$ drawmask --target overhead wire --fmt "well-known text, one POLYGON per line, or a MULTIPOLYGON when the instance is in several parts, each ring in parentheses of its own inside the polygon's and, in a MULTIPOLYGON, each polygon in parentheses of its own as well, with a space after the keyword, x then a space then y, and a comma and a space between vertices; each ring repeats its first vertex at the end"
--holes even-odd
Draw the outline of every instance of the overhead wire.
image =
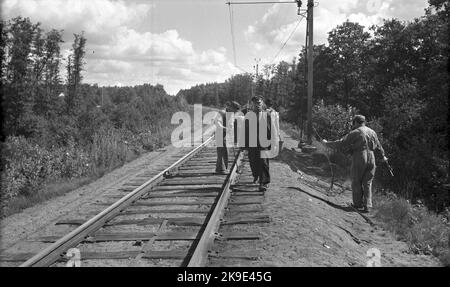
MULTIPOLYGON (((238 65, 237 66, 236 51, 235 35, 234 28, 234 12, 230 2, 227 2, 229 9, 229 14, 230 26, 232 45, 233 54, 234 66, 240 70, 246 73, 250 73, 244 69, 238 65)), ((305 16, 301 15, 302 16, 298 21, 296 25, 286 40, 273 58, 272 63, 274 63, 277 58, 280 54, 295 32, 299 26, 301 22, 305 16)))
POLYGON ((238 65, 237 66, 236 51, 235 37, 234 28, 234 13, 231 3, 227 3, 229 7, 229 11, 230 27, 231 34, 232 46, 233 54, 234 66, 240 70, 245 73, 250 73, 244 69, 238 65))
POLYGON ((233 54, 234 63, 236 66, 236 56, 235 39, 234 34, 233 17, 233 11, 230 2, 228 5, 229 9, 229 13, 230 25, 232 42, 233 54))
POLYGON ((274 57, 272 61, 272 63, 274 62, 284 48, 295 32, 299 26, 299 25, 301 22, 305 17, 303 15, 298 21, 296 25, 286 40, 280 48, 274 57))

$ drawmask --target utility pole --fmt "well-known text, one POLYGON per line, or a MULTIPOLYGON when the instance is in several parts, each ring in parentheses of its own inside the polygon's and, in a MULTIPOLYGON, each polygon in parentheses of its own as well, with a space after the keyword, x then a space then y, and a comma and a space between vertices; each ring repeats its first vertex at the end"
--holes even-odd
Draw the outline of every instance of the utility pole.
MULTIPOLYGON (((313 84, 313 14, 314 0, 308 0, 306 13, 307 13, 307 54, 307 120, 307 138, 308 144, 312 143, 311 139, 312 133, 312 106, 313 84)), ((301 8, 303 0, 283 1, 277 1, 277 2, 268 0, 270 1, 263 1, 241 2, 233 2, 229 1, 225 3, 228 5, 232 5, 241 4, 245 5, 252 4, 297 4, 297 14, 303 16, 305 15, 300 12, 304 12, 305 10, 301 8)))
POLYGON ((261 61, 260 57, 259 59, 254 58, 256 59, 254 59, 256 63, 255 68, 255 73, 257 79, 258 76, 258 72, 259 62, 261 61))
POLYGON ((313 85, 313 62, 314 58, 313 51, 313 10, 314 4, 313 0, 308 0, 307 9, 307 33, 308 37, 307 50, 307 139, 308 145, 312 143, 312 107, 313 85))

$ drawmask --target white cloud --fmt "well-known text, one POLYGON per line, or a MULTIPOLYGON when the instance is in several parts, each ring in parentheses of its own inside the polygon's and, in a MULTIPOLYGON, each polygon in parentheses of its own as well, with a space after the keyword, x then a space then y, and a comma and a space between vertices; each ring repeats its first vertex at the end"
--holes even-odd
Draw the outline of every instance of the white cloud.
MULTIPOLYGON (((359 23, 367 28, 374 24, 380 24, 384 18, 390 18, 394 17, 403 20, 411 20, 424 14, 424 10, 427 6, 427 0, 365 0, 361 1, 355 0, 343 0, 339 1, 331 0, 321 0, 318 5, 314 9, 314 44, 323 44, 327 42, 328 32, 348 19, 359 23)), ((244 33, 248 42, 259 53, 264 47, 277 51, 286 40, 295 27, 298 20, 299 19, 291 5, 273 4, 260 19, 251 25, 249 25, 244 33)), ((306 19, 304 19, 283 50, 278 60, 284 59, 285 60, 290 59, 298 54, 300 46, 305 44, 305 39, 306 19)), ((302 8, 306 8, 306 0, 304 3, 302 8)))
MULTIPOLYGON (((148 27, 153 12, 152 1, 94 0, 3 0, 1 5, 2 19, 9 19, 16 16, 30 17, 33 22, 41 22, 44 28, 64 29, 63 55, 68 56, 74 33, 84 31, 87 39, 85 82, 112 85, 119 82, 125 85, 148 83, 154 84, 158 82, 164 85, 168 93, 176 93, 179 88, 185 88, 200 82, 222 81, 231 75, 240 71, 227 60, 227 50, 223 47, 218 47, 199 49, 194 42, 183 35, 174 26, 166 30, 156 30, 163 27, 148 27)), ((316 44, 325 43, 330 30, 347 19, 359 22, 366 27, 376 23, 380 23, 382 18, 396 17, 407 19, 422 15, 427 0, 340 0, 320 0, 314 11, 314 40, 316 44)), ((244 34, 249 43, 250 59, 257 57, 262 59, 261 64, 273 61, 274 55, 292 32, 299 18, 295 4, 276 4, 269 7, 264 15, 245 29, 244 34)), ((277 59, 288 60, 299 53, 300 46, 304 45, 306 20, 304 19, 277 59)))
POLYGON ((103 0, 77 0, 73 1, 61 0, 6 0, 2 2, 2 14, 9 18, 17 16, 27 16, 34 22, 41 22, 45 28, 49 28, 64 29, 66 36, 71 37, 72 33, 77 33, 84 31, 90 36, 92 43, 96 42, 100 43, 112 37, 115 33, 116 29, 125 25, 130 27, 146 18, 151 8, 151 4, 142 4, 128 3, 122 0, 115 1, 103 0))
POLYGON ((149 83, 154 84, 158 83, 163 84, 169 93, 174 94, 181 88, 186 88, 199 82, 223 81, 238 70, 226 60, 226 49, 222 47, 197 52, 190 41, 182 38, 176 30, 172 29, 159 33, 154 33, 147 31, 139 31, 137 27, 142 26, 152 7, 149 3, 139 4, 124 1, 98 0, 82 0, 76 1, 54 0, 4 0, 2 4, 2 15, 7 19, 17 16, 28 17, 34 22, 41 22, 44 28, 64 29, 65 44, 63 46, 63 55, 67 57, 73 38, 73 33, 84 31, 87 39, 86 52, 86 65, 84 75, 84 81, 101 85, 112 85, 119 83, 126 85, 149 83))
MULTIPOLYGON (((146 82, 163 84, 169 93, 175 93, 181 88, 185 88, 199 82, 215 81, 224 80, 237 71, 226 59, 226 49, 222 47, 214 50, 208 50, 199 52, 195 51, 191 42, 181 38, 176 30, 171 30, 158 34, 148 32, 140 33, 128 28, 120 28, 114 40, 108 47, 102 47, 99 53, 101 60, 91 59, 92 66, 86 72, 108 71, 110 77, 125 83, 142 83, 146 82), (116 63, 115 68, 120 63, 128 63, 125 70, 118 72, 104 65, 105 61, 116 63)), ((86 77, 86 81, 98 81, 103 82, 107 79, 93 77, 86 77)))
POLYGON ((115 39, 108 47, 102 46, 96 57, 89 60, 91 64, 86 71, 92 73, 91 77, 86 77, 86 81, 108 83, 113 80, 125 83, 136 84, 147 82, 163 84, 168 92, 174 94, 181 88, 186 88, 199 82, 216 81, 224 80, 237 70, 226 60, 226 51, 223 47, 213 50, 208 50, 199 52, 194 49, 191 42, 181 38, 176 30, 170 30, 160 34, 154 34, 149 32, 139 33, 134 30, 122 28, 115 39), (108 78, 103 77, 104 71, 108 72, 108 78))

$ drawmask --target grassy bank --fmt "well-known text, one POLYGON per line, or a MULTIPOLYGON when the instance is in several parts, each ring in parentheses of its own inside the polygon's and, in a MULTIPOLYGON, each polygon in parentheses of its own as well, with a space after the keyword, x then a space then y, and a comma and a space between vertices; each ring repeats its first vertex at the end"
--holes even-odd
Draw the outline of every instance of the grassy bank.
MULTIPOLYGON (((23 138, 18 141, 24 145, 13 145, 8 147, 12 153, 8 155, 2 153, 5 163, 5 169, 2 173, 2 188, 1 217, 5 217, 21 211, 27 208, 64 194, 96 180, 105 174, 137 158, 148 150, 127 145, 124 139, 116 135, 105 135, 90 147, 78 147, 54 149, 47 149, 38 145, 29 144, 23 138)), ((165 136, 163 141, 155 147, 166 144, 170 139, 165 136)))
POLYGON ((19 212, 25 209, 58 196, 64 195, 66 193, 76 189, 81 186, 88 184, 99 177, 93 176, 89 177, 77 178, 73 180, 61 180, 58 182, 54 182, 45 184, 35 192, 31 193, 27 196, 23 195, 18 196, 13 198, 3 207, 1 216, 2 218, 19 212))
POLYGON ((399 197, 393 193, 387 193, 376 190, 373 197, 375 217, 380 221, 385 228, 395 234, 398 240, 404 241, 408 244, 410 252, 418 254, 431 254, 437 257, 446 266, 450 266, 450 209, 440 214, 430 211, 422 203, 412 204, 408 201, 399 197))

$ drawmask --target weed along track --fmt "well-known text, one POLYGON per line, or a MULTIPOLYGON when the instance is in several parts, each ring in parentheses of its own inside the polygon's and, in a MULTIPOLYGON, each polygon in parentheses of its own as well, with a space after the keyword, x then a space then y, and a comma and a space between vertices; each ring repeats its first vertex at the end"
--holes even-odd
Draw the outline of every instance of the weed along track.
POLYGON ((70 265, 93 266, 194 266, 217 265, 218 260, 245 260, 257 260, 257 254, 249 253, 245 245, 260 238, 260 234, 247 230, 241 226, 268 222, 268 216, 263 215, 261 205, 264 195, 251 181, 245 151, 229 150, 231 157, 229 173, 221 175, 215 174, 216 150, 212 136, 156 175, 144 173, 128 182, 119 189, 121 194, 110 195, 104 200, 92 203, 93 208, 103 210, 99 213, 93 212, 90 217, 60 219, 55 225, 70 228, 71 232, 60 234, 48 234, 28 239, 30 243, 38 244, 40 252, 17 252, 0 254, 1 265, 24 266, 65 266, 70 265), (241 252, 236 247, 241 241, 246 252, 241 252))

